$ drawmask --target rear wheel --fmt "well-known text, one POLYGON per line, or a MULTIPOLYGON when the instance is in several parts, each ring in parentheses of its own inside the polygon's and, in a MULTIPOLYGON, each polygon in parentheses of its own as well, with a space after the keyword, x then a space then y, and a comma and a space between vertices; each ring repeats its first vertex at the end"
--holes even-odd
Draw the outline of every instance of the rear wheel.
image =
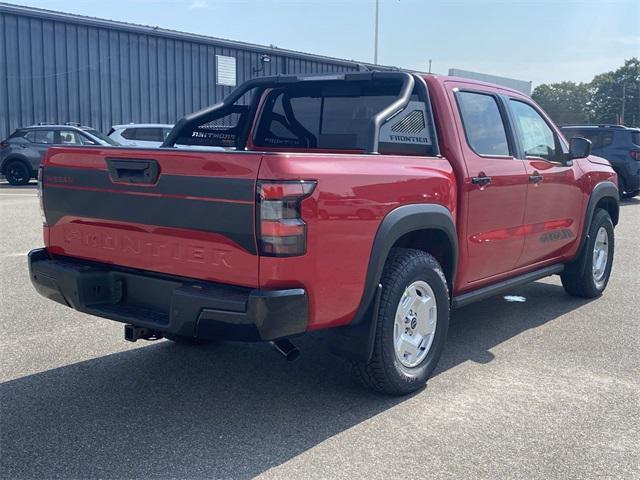
POLYGON ((5 176, 9 184, 16 186, 25 185, 28 183, 31 178, 31 171, 29 167, 23 162, 19 160, 11 160, 7 165, 5 169, 5 176))
POLYGON ((171 334, 164 334, 164 338, 165 338, 175 343, 183 345, 196 346, 200 346, 209 345, 216 342, 215 340, 206 340, 194 337, 186 336, 171 334))
POLYGON ((381 281, 383 289, 377 318, 373 319, 377 324, 372 358, 367 362, 354 363, 355 373, 364 384, 377 391, 393 395, 405 395, 421 388, 434 370, 440 357, 447 333, 449 321, 449 300, 447 284, 441 267, 433 256, 419 250, 398 248, 393 249, 385 266, 381 281))
POLYGON ((567 266, 560 276, 566 292, 573 296, 585 298, 594 298, 601 295, 608 283, 612 267, 614 252, 614 233, 613 224, 608 212, 599 208, 594 214, 592 222, 589 229, 588 238, 580 257, 572 264, 567 266))

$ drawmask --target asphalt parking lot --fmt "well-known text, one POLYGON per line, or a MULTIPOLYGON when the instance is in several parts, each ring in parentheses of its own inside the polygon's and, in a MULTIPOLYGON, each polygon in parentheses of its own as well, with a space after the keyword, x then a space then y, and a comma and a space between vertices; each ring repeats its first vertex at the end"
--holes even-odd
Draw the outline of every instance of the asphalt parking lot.
POLYGON ((1 292, 0 477, 5 478, 306 478, 640 478, 640 241, 640 199, 623 202, 616 237, 615 269, 605 296, 593 302, 566 297, 556 277, 511 291, 525 302, 508 302, 502 296, 456 311, 444 355, 426 390, 400 400, 372 394, 353 383, 345 364, 325 352, 323 334, 310 335, 298 341, 302 354, 298 362, 285 362, 269 345, 224 343, 208 347, 182 347, 166 341, 125 343, 121 325, 81 314, 40 298, 29 284, 25 252, 43 243, 35 187, 13 188, 0 184, 0 226, 1 292))

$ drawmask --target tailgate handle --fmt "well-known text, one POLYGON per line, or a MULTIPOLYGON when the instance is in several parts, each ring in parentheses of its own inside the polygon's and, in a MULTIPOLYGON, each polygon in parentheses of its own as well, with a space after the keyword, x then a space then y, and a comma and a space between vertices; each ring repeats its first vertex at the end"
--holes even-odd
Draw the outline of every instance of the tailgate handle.
POLYGON ((135 160, 113 159, 106 159, 109 173, 112 182, 119 183, 153 184, 157 181, 159 173, 159 166, 156 160, 135 160))

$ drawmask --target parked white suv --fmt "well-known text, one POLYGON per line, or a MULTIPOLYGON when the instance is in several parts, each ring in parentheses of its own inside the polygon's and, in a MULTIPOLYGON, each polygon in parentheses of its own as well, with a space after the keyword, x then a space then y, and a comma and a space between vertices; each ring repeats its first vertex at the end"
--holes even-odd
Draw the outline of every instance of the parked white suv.
POLYGON ((127 146, 133 146, 153 148, 160 147, 173 127, 173 125, 167 124, 132 124, 122 125, 114 125, 109 132, 108 136, 122 145, 127 146))

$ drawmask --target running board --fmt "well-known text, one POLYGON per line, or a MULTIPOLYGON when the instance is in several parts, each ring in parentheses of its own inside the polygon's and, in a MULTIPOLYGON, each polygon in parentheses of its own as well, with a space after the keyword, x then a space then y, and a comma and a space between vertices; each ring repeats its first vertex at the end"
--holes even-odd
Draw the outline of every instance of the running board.
POLYGON ((457 296, 452 299, 452 308, 459 308, 467 305, 496 295, 508 290, 552 275, 561 273, 564 269, 564 264, 556 264, 531 272, 527 273, 466 293, 457 296))

